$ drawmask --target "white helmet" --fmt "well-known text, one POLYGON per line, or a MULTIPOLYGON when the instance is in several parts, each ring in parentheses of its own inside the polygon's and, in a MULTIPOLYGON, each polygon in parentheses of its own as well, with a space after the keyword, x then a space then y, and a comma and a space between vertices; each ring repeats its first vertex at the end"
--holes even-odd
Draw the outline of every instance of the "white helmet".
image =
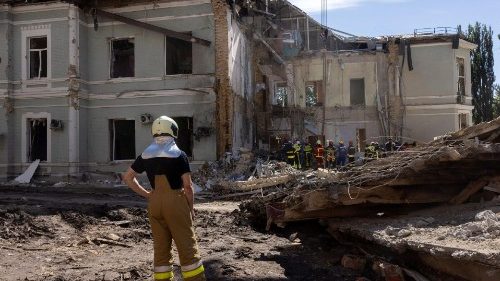
POLYGON ((175 138, 179 137, 178 136, 178 126, 176 122, 171 118, 167 116, 161 116, 154 120, 154 121, 152 125, 152 134, 153 136, 158 135, 162 135, 167 134, 175 138))

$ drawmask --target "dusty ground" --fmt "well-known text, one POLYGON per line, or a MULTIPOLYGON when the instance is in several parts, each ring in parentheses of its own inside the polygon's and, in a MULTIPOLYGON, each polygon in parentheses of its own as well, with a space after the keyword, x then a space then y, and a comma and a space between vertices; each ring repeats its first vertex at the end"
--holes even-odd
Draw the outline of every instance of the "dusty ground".
MULTIPOLYGON (((145 201, 133 194, 125 188, 61 187, 5 187, 0 187, 0 280, 151 280, 152 242, 145 209, 145 201)), ((338 245, 317 223, 291 225, 285 230, 269 233, 254 227, 237 211, 238 204, 234 202, 206 202, 196 204, 196 223, 200 246, 205 263, 208 280, 354 280, 363 274, 340 267, 341 256, 354 250, 338 245), (297 239, 289 238, 296 233, 297 239)))

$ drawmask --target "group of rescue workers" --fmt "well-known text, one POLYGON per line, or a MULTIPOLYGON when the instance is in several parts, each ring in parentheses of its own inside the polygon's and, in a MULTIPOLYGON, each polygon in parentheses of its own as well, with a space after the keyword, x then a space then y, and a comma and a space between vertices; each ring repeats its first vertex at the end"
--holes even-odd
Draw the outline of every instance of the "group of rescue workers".
MULTIPOLYGON (((349 163, 353 163, 359 159, 358 154, 359 149, 353 144, 350 140, 347 147, 341 139, 336 145, 333 140, 328 140, 326 148, 323 146, 321 140, 317 140, 313 146, 309 140, 301 142, 299 139, 293 143, 287 139, 283 144, 280 151, 280 159, 291 165, 296 169, 323 168, 329 169, 340 168, 349 163)), ((407 143, 401 144, 390 139, 382 146, 377 142, 372 142, 365 145, 363 161, 368 161, 385 156, 395 151, 407 149, 410 145, 407 143)))

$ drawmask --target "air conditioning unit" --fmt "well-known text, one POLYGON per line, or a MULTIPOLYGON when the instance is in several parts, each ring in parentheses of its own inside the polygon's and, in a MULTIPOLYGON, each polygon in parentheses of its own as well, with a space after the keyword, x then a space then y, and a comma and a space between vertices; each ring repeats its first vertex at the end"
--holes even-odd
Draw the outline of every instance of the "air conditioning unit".
POLYGON ((63 128, 63 124, 62 120, 52 119, 50 125, 50 129, 53 130, 62 130, 63 128))
POLYGON ((145 113, 140 115, 140 120, 141 124, 149 124, 153 122, 153 118, 151 114, 147 113, 145 113))

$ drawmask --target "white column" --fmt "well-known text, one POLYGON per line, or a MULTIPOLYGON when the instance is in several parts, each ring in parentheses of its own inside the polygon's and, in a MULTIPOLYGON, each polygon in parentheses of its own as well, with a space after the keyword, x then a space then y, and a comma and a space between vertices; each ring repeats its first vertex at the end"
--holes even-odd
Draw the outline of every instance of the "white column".
POLYGON ((78 7, 71 4, 69 7, 69 17, 68 21, 69 29, 69 65, 68 69, 69 81, 68 91, 69 95, 68 99, 69 103, 68 112, 68 127, 67 125, 69 143, 68 144, 68 152, 69 172, 72 176, 78 174, 79 170, 78 161, 79 163, 79 102, 78 98, 79 92, 79 85, 77 79, 79 75, 79 30, 78 7))

